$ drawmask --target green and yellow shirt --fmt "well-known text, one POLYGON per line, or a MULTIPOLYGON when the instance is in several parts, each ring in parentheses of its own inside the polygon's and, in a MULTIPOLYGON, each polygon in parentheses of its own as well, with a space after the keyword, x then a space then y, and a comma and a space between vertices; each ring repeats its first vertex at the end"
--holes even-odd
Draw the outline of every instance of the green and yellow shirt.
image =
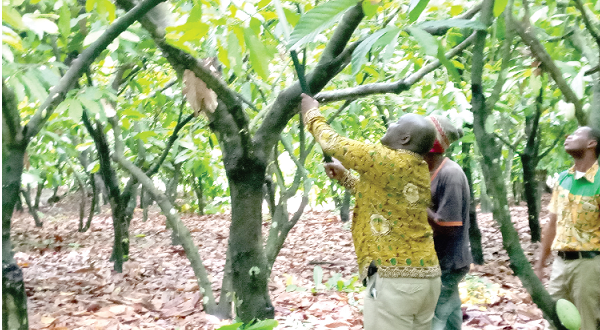
POLYGON ((575 167, 561 173, 553 191, 553 195, 549 207, 549 211, 557 215, 556 236, 552 245, 552 250, 565 251, 600 251, 600 177, 598 161, 579 179, 575 179, 575 167))
POLYGON ((321 146, 323 151, 338 159, 345 167, 357 171, 361 178, 351 183, 356 199, 352 228, 353 238, 361 280, 365 278, 370 262, 375 261, 378 267, 378 274, 383 277, 431 278, 442 275, 434 246, 432 230, 427 220, 427 209, 431 201, 429 171, 426 163, 420 155, 406 150, 394 150, 381 145, 371 145, 339 136, 326 122, 324 118, 317 109, 311 109, 304 116, 305 125, 321 146))

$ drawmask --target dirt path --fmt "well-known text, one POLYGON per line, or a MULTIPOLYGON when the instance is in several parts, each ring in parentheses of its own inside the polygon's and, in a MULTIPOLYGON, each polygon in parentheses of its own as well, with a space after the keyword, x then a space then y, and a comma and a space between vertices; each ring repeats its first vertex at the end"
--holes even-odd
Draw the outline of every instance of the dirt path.
MULTIPOLYGON (((109 260, 112 242, 112 222, 108 208, 94 218, 91 230, 85 233, 77 233, 77 200, 68 198, 58 204, 41 210, 44 214, 44 228, 36 228, 30 215, 26 213, 16 213, 13 219, 12 237, 18 262, 23 267, 28 298, 31 329, 215 329, 223 322, 201 311, 201 297, 192 271, 181 247, 170 246, 170 234, 165 228, 164 217, 154 208, 147 222, 141 222, 141 210, 137 210, 131 226, 131 260, 125 264, 123 274, 114 273, 109 260)), ((362 329, 362 286, 355 281, 356 266, 350 231, 347 224, 342 224, 337 216, 328 212, 307 212, 291 232, 274 266, 270 288, 280 329, 362 329), (318 265, 323 271, 323 283, 315 289, 314 270, 318 265)), ((508 258, 502 247, 499 231, 489 214, 479 214, 479 221, 483 236, 486 265, 473 267, 466 281, 460 285, 465 315, 464 329, 545 329, 545 320, 508 266, 508 258)), ((196 216, 184 214, 183 219, 193 235, 217 293, 222 279, 229 225, 229 215, 196 216)), ((512 207, 513 218, 528 257, 532 258, 536 245, 530 243, 525 206, 512 207)))

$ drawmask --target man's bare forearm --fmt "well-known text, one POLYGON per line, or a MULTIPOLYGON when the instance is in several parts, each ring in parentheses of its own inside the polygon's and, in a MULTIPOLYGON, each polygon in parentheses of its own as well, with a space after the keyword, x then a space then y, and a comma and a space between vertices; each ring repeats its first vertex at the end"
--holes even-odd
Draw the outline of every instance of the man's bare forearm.
POLYGON ((557 215, 553 213, 550 213, 550 217, 549 221, 543 230, 540 250, 539 257, 537 263, 537 267, 545 267, 546 261, 549 256, 551 252, 551 247, 554 239, 556 235, 556 231, 557 215))

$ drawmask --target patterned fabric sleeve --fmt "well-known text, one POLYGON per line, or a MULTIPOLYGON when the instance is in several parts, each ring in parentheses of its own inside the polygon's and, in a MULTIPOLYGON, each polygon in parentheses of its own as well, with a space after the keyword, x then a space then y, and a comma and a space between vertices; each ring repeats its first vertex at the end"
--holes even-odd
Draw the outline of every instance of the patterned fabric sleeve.
POLYGON ((350 171, 346 171, 343 178, 339 181, 340 185, 341 185, 347 189, 353 194, 357 193, 356 192, 356 184, 359 180, 359 178, 351 174, 350 171))
POLYGON ((347 168, 353 169, 361 175, 375 171, 374 170, 372 163, 387 163, 390 159, 386 159, 384 154, 380 152, 381 146, 367 144, 354 140, 340 136, 327 124, 325 119, 316 107, 307 111, 304 116, 305 127, 310 131, 320 145, 324 153, 336 158, 347 168))

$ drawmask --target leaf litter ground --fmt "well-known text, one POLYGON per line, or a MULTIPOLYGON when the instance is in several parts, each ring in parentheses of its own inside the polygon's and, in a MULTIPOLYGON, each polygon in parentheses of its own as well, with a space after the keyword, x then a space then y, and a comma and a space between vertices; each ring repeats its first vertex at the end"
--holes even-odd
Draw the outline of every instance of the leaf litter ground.
MULTIPOLYGON (((58 204, 42 207, 44 228, 36 228, 30 214, 16 212, 13 218, 12 237, 16 259, 24 272, 31 329, 214 329, 229 323, 203 313, 201 305, 202 297, 182 248, 170 245, 170 233, 165 227, 165 219, 158 209, 151 209, 148 222, 141 222, 141 210, 137 209, 130 230, 130 261, 125 263, 123 274, 115 273, 109 260, 112 243, 112 223, 109 207, 103 207, 102 212, 95 216, 90 230, 85 233, 77 232, 77 198, 69 196, 58 204)), ((334 212, 306 212, 291 232, 274 266, 269 288, 281 329, 362 329, 362 289, 360 283, 351 284, 357 270, 349 225, 341 223, 334 212), (314 267, 321 267, 323 282, 315 290, 314 267)), ((540 310, 533 304, 529 295, 510 269, 507 254, 503 249, 499 229, 490 214, 478 214, 478 222, 482 232, 486 264, 473 267, 460 286, 464 318, 463 329, 547 329, 540 310)), ((230 217, 226 214, 203 216, 186 214, 181 217, 192 233, 217 294, 223 275, 230 217)), ((526 205, 511 207, 512 221, 518 230, 526 256, 532 261, 538 245, 530 242, 526 205)), ((545 223, 548 217, 543 213, 540 222, 545 223)), ((264 222, 263 233, 267 231, 268 222, 264 222)), ((544 196, 543 205, 547 204, 548 196, 544 196)))

